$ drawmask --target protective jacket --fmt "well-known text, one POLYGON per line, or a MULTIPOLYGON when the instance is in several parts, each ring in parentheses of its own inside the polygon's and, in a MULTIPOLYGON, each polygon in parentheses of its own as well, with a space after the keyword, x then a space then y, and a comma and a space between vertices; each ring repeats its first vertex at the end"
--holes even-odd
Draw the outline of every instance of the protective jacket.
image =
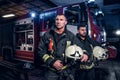
POLYGON ((53 31, 55 30, 50 30, 44 34, 40 41, 38 48, 38 53, 43 62, 47 65, 45 66, 52 68, 53 63, 57 60, 61 60, 64 65, 68 63, 67 62, 65 56, 65 50, 67 46, 75 44, 79 45, 82 49, 83 47, 83 46, 75 36, 74 34, 69 31, 65 29, 64 33, 63 33, 60 35, 55 32, 53 31))
POLYGON ((87 52, 88 56, 88 58, 87 62, 80 63, 80 68, 87 69, 91 69, 94 65, 94 59, 92 54, 93 52, 93 48, 96 46, 100 46, 100 44, 96 41, 92 39, 88 36, 86 36, 85 40, 83 40, 81 39, 79 34, 76 35, 76 36, 82 44, 84 48, 87 52))

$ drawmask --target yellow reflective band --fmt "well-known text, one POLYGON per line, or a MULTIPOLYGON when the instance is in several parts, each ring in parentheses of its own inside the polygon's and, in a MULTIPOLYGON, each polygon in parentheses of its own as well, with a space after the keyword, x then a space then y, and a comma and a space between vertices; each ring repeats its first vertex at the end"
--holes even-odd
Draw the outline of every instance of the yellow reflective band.
POLYGON ((93 49, 92 43, 91 45, 90 43, 90 47, 93 49))
POLYGON ((53 59, 55 58, 51 55, 49 56, 53 59))
POLYGON ((80 65, 80 69, 90 69, 94 67, 94 63, 93 62, 90 66, 86 65, 80 65))
POLYGON ((83 52, 88 52, 85 50, 83 50, 83 52))
POLYGON ((66 65, 64 66, 63 66, 61 70, 63 70, 67 68, 69 66, 66 65))
POLYGON ((62 56, 63 57, 66 55, 63 53, 62 56))
POLYGON ((46 61, 50 56, 47 54, 46 54, 41 58, 44 60, 45 63, 46 61))
POLYGON ((67 41, 66 48, 70 46, 71 45, 71 41, 67 41))

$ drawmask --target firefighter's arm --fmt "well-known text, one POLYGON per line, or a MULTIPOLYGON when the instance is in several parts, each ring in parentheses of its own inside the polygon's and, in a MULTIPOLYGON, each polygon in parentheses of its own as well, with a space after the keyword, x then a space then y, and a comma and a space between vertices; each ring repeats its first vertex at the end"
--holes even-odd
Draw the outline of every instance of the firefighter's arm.
POLYGON ((80 61, 81 59, 81 62, 86 62, 88 59, 89 55, 87 51, 85 50, 83 45, 78 38, 74 37, 76 38, 73 38, 73 43, 77 45, 81 48, 82 48, 83 52, 83 56, 82 54, 80 61))
POLYGON ((48 46, 46 45, 50 42, 48 42, 48 37, 45 33, 44 35, 41 39, 38 46, 38 54, 41 60, 48 66, 49 66, 55 61, 54 57, 53 57, 47 53, 48 46))
POLYGON ((88 59, 89 55, 87 51, 85 50, 84 45, 80 42, 81 41, 77 39, 79 38, 75 38, 75 42, 79 47, 80 45, 80 49, 81 47, 83 51, 83 55, 81 57, 81 62, 86 62, 88 59))

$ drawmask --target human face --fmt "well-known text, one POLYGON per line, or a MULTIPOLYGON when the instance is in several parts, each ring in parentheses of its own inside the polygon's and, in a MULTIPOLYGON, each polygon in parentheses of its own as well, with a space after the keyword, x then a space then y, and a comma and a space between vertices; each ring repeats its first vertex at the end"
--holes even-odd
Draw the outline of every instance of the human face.
POLYGON ((81 37, 85 37, 87 33, 86 27, 81 27, 78 29, 78 33, 81 37))
POLYGON ((64 28, 67 23, 66 18, 64 15, 57 15, 55 22, 55 24, 57 29, 61 29, 64 28))

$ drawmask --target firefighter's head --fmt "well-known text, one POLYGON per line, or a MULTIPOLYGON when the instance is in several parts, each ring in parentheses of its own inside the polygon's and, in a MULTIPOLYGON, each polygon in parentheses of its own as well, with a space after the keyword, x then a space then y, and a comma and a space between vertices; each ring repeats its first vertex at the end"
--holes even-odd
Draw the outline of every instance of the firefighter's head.
POLYGON ((57 29, 60 29, 65 28, 66 24, 67 24, 67 20, 65 16, 66 15, 60 14, 56 16, 55 23, 57 29))
POLYGON ((87 25, 83 23, 79 24, 81 25, 78 25, 77 29, 78 33, 81 37, 85 37, 87 34, 87 25))

